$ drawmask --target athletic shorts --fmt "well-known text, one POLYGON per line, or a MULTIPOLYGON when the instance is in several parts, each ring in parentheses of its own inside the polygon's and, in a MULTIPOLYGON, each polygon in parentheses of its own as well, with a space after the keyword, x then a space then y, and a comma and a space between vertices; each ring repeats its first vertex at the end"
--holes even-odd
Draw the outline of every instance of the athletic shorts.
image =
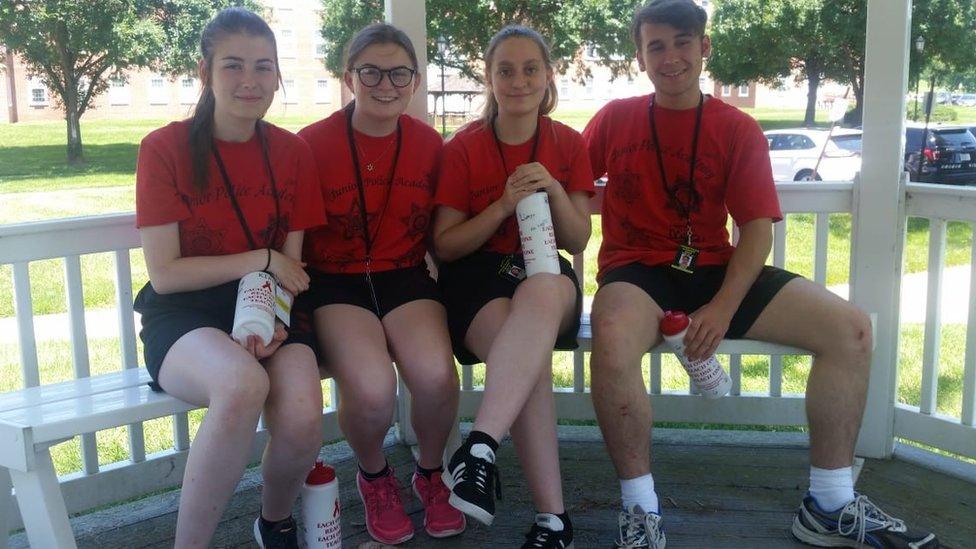
POLYGON ((441 295, 436 283, 431 277, 425 263, 416 266, 371 273, 369 277, 364 273, 325 273, 309 268, 310 288, 306 293, 307 309, 313 312, 324 305, 345 304, 357 306, 372 312, 382 319, 391 311, 402 305, 416 300, 427 299, 441 303, 441 295))
MULTIPOLYGON (((724 281, 726 265, 697 266, 692 274, 686 273, 665 265, 650 266, 640 263, 631 263, 613 269, 605 274, 600 281, 600 288, 614 282, 627 282, 642 288, 663 311, 676 310, 691 313, 712 300, 724 281)), ((731 321, 725 338, 742 339, 769 303, 784 285, 800 275, 775 267, 765 266, 746 294, 731 321)))
MULTIPOLYGON (((522 254, 503 254, 480 251, 453 262, 441 264, 438 281, 442 291, 448 316, 448 325, 455 356, 461 364, 477 364, 483 362, 465 347, 464 341, 468 328, 481 308, 496 298, 512 298, 520 281, 508 274, 513 266, 524 272, 524 260, 522 254)), ((576 293, 574 323, 558 335, 555 346, 556 350, 574 350, 578 345, 576 340, 579 329, 579 320, 582 309, 582 291, 578 280, 568 260, 560 256, 560 273, 572 280, 576 293)))
MULTIPOLYGON (((233 325, 239 279, 213 287, 199 290, 159 295, 148 282, 139 292, 134 303, 134 309, 141 314, 142 329, 139 334, 144 344, 144 356, 147 369, 153 381, 150 385, 154 391, 161 391, 158 381, 159 372, 164 359, 173 344, 186 334, 199 328, 210 327, 231 334, 233 325)), ((305 344, 315 350, 314 340, 310 330, 305 334, 302 329, 289 329, 287 339, 281 346, 293 343, 305 344)), ((296 314, 293 306, 292 326, 296 327, 296 314)))

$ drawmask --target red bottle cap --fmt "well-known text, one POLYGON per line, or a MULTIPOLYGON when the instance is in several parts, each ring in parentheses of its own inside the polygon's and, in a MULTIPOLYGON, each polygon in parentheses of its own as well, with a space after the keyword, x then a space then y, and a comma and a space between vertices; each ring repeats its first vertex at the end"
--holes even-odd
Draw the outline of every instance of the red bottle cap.
POLYGON ((687 315, 681 311, 665 311, 664 316, 660 323, 660 330, 663 335, 670 336, 677 335, 689 326, 690 321, 687 315))
POLYGON ((334 468, 324 464, 322 460, 317 460, 314 467, 307 477, 306 484, 313 485, 321 485, 326 484, 335 480, 336 476, 334 468))

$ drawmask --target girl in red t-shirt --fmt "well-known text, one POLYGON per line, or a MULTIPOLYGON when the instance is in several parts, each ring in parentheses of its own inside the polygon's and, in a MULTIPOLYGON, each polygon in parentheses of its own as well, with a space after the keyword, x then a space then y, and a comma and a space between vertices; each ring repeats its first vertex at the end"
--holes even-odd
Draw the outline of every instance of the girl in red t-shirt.
MULTIPOLYGON (((151 282, 137 294, 135 309, 141 313, 146 362, 156 389, 209 409, 190 448, 183 480, 175 538, 176 547, 207 546, 249 459, 259 417, 263 411, 270 437, 263 459, 262 510, 253 527, 261 546, 297 546, 291 511, 303 481, 321 446, 322 399, 316 358, 309 342, 288 335, 280 322, 267 346, 256 335, 239 344, 228 335, 232 329, 239 279, 253 271, 269 271, 283 288, 295 295, 309 286, 300 258, 304 230, 324 223, 324 212, 310 150, 300 138, 261 120, 280 82, 274 33, 259 16, 238 7, 220 11, 202 33, 199 72, 203 89, 192 119, 168 125, 147 135, 140 147, 137 172, 137 220, 151 282)), ((293 314, 292 327, 302 320, 293 314)))
POLYGON ((400 489, 381 447, 396 405, 396 366, 413 396, 412 423, 418 437, 420 454, 411 483, 425 507, 424 529, 434 538, 459 534, 466 526, 464 515, 448 504, 449 493, 441 478, 444 446, 457 417, 458 382, 440 293, 425 264, 435 179, 441 147, 441 136, 425 123, 404 114, 420 83, 414 46, 401 30, 386 24, 374 24, 359 31, 348 46, 344 82, 354 94, 355 102, 299 132, 310 145, 318 165, 320 185, 327 204, 328 225, 307 235, 303 256, 309 267, 311 286, 308 297, 323 358, 335 378, 340 392, 339 423, 359 462, 358 487, 365 506, 367 531, 378 542, 395 545, 413 537, 414 528, 400 498, 400 489))
POLYGON ((489 525, 493 519, 496 476, 494 453, 504 433, 511 431, 538 513, 528 537, 527 547, 564 547, 572 543, 572 528, 563 504, 556 434, 551 368, 553 345, 574 348, 582 301, 579 284, 568 262, 561 257, 561 274, 538 273, 526 279, 514 213, 517 202, 542 189, 548 196, 558 246, 574 254, 583 250, 590 235, 588 200, 594 191, 590 168, 581 135, 546 116, 556 105, 556 90, 549 50, 539 33, 524 27, 510 25, 494 36, 485 52, 486 108, 482 119, 463 128, 445 145, 437 193, 434 238, 435 252, 442 261, 440 276, 456 355, 463 364, 486 362, 485 390, 472 433, 450 461, 448 471, 452 505, 489 525))

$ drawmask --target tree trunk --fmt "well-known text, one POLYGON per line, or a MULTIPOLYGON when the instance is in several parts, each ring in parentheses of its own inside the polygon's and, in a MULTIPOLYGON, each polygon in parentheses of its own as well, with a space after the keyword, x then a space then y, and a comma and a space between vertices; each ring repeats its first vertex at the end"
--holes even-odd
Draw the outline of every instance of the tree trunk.
POLYGON ((82 142, 80 124, 80 116, 78 106, 78 96, 75 85, 67 86, 65 101, 65 116, 67 123, 67 159, 69 164, 76 164, 82 162, 83 156, 82 142))
POLYGON ((819 72, 810 73, 808 70, 808 85, 807 102, 804 121, 804 126, 809 127, 815 125, 817 94, 819 86, 821 80, 819 72))

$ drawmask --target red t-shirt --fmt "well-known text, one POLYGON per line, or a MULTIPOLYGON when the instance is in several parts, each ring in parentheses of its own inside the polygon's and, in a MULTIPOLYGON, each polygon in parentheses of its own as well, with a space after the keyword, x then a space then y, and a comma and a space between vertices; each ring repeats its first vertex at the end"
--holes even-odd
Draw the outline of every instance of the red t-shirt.
MULTIPOLYGON (((150 133, 142 140, 138 155, 136 181, 136 227, 154 226, 178 222, 182 257, 239 254, 252 249, 230 200, 215 158, 212 154, 207 188, 201 192, 194 186, 189 138, 189 120, 171 123, 150 133)), ((294 134, 268 123, 263 123, 262 129, 267 143, 269 159, 279 197, 280 219, 276 225, 276 207, 271 183, 257 131, 249 141, 238 143, 215 140, 233 190, 257 247, 271 246, 280 249, 288 232, 301 230, 320 225, 325 221, 322 197, 315 183, 315 165, 307 145, 294 134)))
MULTIPOLYGON (((611 269, 634 261, 649 265, 670 264, 674 259, 679 245, 687 241, 686 221, 662 185, 648 117, 649 95, 611 101, 591 119, 584 132, 595 177, 609 176, 602 209, 603 240, 599 254, 599 277, 611 269)), ((725 225, 730 213, 738 226, 758 218, 770 218, 778 222, 782 217, 771 172, 767 142, 759 126, 753 118, 709 95, 703 106, 694 181, 699 200, 684 199, 681 203, 691 203, 692 245, 700 250, 697 265, 727 264, 734 250, 725 225)), ((673 110, 655 106, 655 118, 666 175, 671 185, 678 179, 688 182, 690 156, 697 109, 673 110)), ((678 197, 690 197, 682 192, 678 197)))
MULTIPOLYGON (((380 137, 372 137, 357 131, 355 137, 366 202, 367 223, 372 240, 371 271, 380 271, 414 266, 423 262, 427 249, 427 238, 442 140, 438 132, 425 123, 403 114, 399 120, 402 133, 399 157, 397 162, 397 133, 380 137)), ((306 233, 303 257, 310 266, 327 273, 365 273, 366 249, 357 181, 354 170, 351 145, 348 141, 345 110, 340 110, 298 132, 310 146, 319 168, 319 181, 326 204, 329 225, 306 233)))
MULTIPOLYGON (((445 145, 435 203, 453 208, 472 218, 502 196, 507 178, 518 166, 530 162, 534 138, 517 145, 501 144, 505 162, 499 156, 499 152, 491 127, 486 128, 482 121, 476 121, 460 129, 445 145)), ((591 196, 594 192, 593 180, 584 142, 580 134, 572 128, 544 116, 539 121, 539 141, 535 157, 563 187, 567 193, 584 192, 591 196)), ((504 254, 521 252, 517 223, 514 215, 503 222, 481 249, 504 254)))

